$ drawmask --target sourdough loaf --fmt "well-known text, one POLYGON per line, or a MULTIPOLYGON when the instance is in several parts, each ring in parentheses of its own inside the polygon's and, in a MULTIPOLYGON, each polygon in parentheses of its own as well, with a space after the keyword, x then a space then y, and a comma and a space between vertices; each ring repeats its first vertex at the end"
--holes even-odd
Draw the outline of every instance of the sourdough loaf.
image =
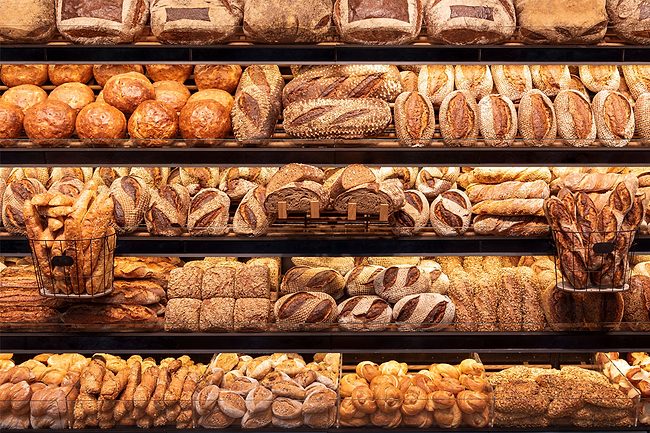
POLYGON ((199 192, 192 198, 188 214, 187 227, 191 236, 219 236, 227 233, 230 202, 229 197, 223 192, 215 188, 205 188, 199 192))
POLYGON ((442 193, 431 203, 430 210, 430 218, 431 224, 435 232, 441 236, 456 236, 464 234, 468 230, 471 220, 472 206, 470 200, 464 192, 456 189, 451 189, 442 193))
POLYGON ((532 146, 548 146, 552 144, 556 137, 557 133, 557 126, 555 108, 548 96, 538 89, 533 89, 524 93, 519 103, 518 116, 518 120, 519 130, 525 144, 532 146))
POLYGON ((362 214, 376 215, 380 213, 381 205, 386 205, 388 208, 388 212, 393 212, 399 209, 403 206, 405 199, 404 193, 400 182, 395 179, 385 181, 365 183, 351 188, 341 193, 332 201, 332 205, 335 210, 342 213, 347 213, 348 207, 350 203, 355 203, 357 213, 362 214))
POLYGON ((273 3, 273 7, 269 8, 269 3, 264 0, 247 0, 244 5, 244 14, 243 29, 246 36, 257 42, 273 44, 304 43, 312 43, 319 42, 325 39, 330 31, 331 19, 333 5, 331 0, 319 0, 306 3, 298 0, 280 0, 273 3))
POLYGON ((267 211, 264 205, 266 201, 266 188, 263 186, 258 186, 247 193, 238 206, 233 219, 233 228, 235 233, 245 235, 260 236, 266 234, 270 226, 273 222, 276 214, 272 214, 267 211))
POLYGON ((430 276, 426 271, 416 266, 406 265, 396 265, 387 268, 378 274, 374 281, 375 293, 382 298, 391 303, 395 303, 405 296, 410 295, 424 293, 429 291, 431 284, 430 276))
POLYGON ((402 90, 405 92, 414 92, 418 90, 418 73, 408 70, 401 70, 400 73, 400 78, 402 86, 402 90))
POLYGON ((380 331, 386 329, 391 321, 393 312, 390 305, 384 300, 376 296, 364 295, 366 296, 354 296, 342 302, 338 307, 338 321, 339 325, 342 329, 354 331, 380 331))
POLYGON ((419 71, 418 78, 418 91, 422 94, 427 95, 430 99, 434 106, 439 107, 447 95, 454 91, 454 67, 451 65, 423 65, 419 71))
POLYGON ((645 0, 607 0, 606 7, 610 22, 615 32, 622 38, 629 42, 637 44, 650 44, 650 7, 645 0))
POLYGON ((568 145, 576 147, 583 147, 591 145, 594 141, 597 135, 596 124, 591 105, 583 94, 574 90, 562 90, 557 96, 554 103, 557 117, 558 134, 568 145))
POLYGON ((480 100, 478 105, 479 113, 479 125, 482 136, 488 146, 497 147, 504 147, 512 144, 517 132, 517 115, 515 107, 512 101, 505 96, 494 94, 485 96, 480 100))
POLYGON ((399 236, 411 236, 420 232, 426 226, 429 219, 429 204, 424 194, 416 190, 408 190, 404 192, 405 200, 403 207, 390 215, 388 221, 393 233, 399 236))
POLYGON ((606 90, 602 90, 596 94, 593 100, 593 113, 599 141, 606 146, 611 147, 622 147, 627 145, 634 135, 635 129, 635 121, 634 114, 631 102, 622 94, 616 91, 606 90))
POLYGON ((321 183, 306 180, 304 181, 287 183, 274 190, 267 189, 267 194, 265 202, 265 209, 269 212, 274 214, 278 212, 279 202, 285 202, 287 211, 292 212, 308 213, 311 209, 311 203, 316 202, 319 209, 324 209, 328 202, 326 193, 321 183))
POLYGON ((149 189, 144 181, 138 177, 134 176, 124 176, 115 180, 110 186, 110 195, 113 201, 113 213, 114 211, 113 225, 118 233, 129 233, 135 231, 143 220, 144 214, 149 205, 150 197, 150 193, 149 189))
POLYGON ((474 97, 468 91, 458 90, 447 95, 441 103, 439 119, 441 134, 445 143, 452 146, 472 146, 474 141, 478 136, 479 126, 478 115, 478 107, 474 97))
POLYGON ((345 290, 347 295, 351 297, 361 295, 375 295, 374 281, 381 272, 385 269, 383 266, 371 265, 358 265, 348 272, 345 276, 345 290))
POLYGON ((396 99, 394 109, 394 118, 396 134, 401 144, 405 146, 416 147, 427 146, 434 135, 435 129, 435 117, 433 105, 427 96, 416 92, 404 92, 396 99))
POLYGON ((280 294, 284 295, 301 291, 318 292, 326 293, 336 299, 341 298, 344 293, 345 279, 340 273, 333 269, 324 267, 294 266, 285 273, 280 284, 280 294))
POLYGON ((541 217, 527 216, 504 216, 482 215, 477 215, 474 219, 472 225, 474 232, 479 235, 512 236, 542 236, 547 235, 549 231, 549 227, 545 218, 541 217))
POLYGON ((522 98, 524 94, 532 89, 532 74, 528 65, 492 65, 491 68, 492 75, 497 92, 513 101, 518 101, 522 98))
POLYGON ((591 92, 598 92, 602 90, 618 90, 621 83, 620 78, 621 80, 620 74, 616 65, 580 65, 579 68, 580 80, 591 92))
POLYGON ((186 226, 190 202, 190 197, 186 188, 181 185, 176 184, 172 185, 166 185, 157 190, 151 190, 151 199, 149 207, 145 213, 145 219, 149 232, 154 235, 165 236, 178 236, 183 233, 186 226))
POLYGON ((0 3, 0 43, 31 43, 48 42, 53 35, 56 28, 55 7, 53 0, 5 0, 0 3))
POLYGON ((2 219, 3 225, 9 233, 16 234, 25 235, 25 219, 23 214, 23 210, 25 203, 29 202, 33 196, 40 194, 45 192, 45 188, 38 180, 31 178, 25 178, 23 179, 14 181, 8 183, 4 192, 2 202, 2 219))
POLYGON ((443 329, 447 327, 453 323, 455 315, 455 306, 451 299, 446 296, 436 293, 423 293, 421 294, 409 295, 402 298, 395 304, 393 312, 393 320, 397 325, 400 330, 427 330, 431 331, 443 329))
POLYGON ((303 292, 293 293, 283 296, 276 301, 274 308, 274 312, 277 325, 282 329, 296 330, 307 329, 323 329, 335 322, 337 317, 337 308, 335 300, 326 293, 316 292, 303 292))
POLYGON ((456 65, 454 69, 456 89, 468 91, 476 100, 479 100, 492 92, 493 86, 493 80, 490 68, 486 65, 456 65))
POLYGON ((549 97, 558 95, 557 94, 562 90, 569 88, 571 81, 571 74, 568 65, 532 65, 530 68, 534 87, 540 90, 549 97))
POLYGON ((432 200, 440 194, 454 187, 456 180, 460 174, 460 169, 457 167, 423 167, 419 172, 416 179, 416 188, 425 195, 427 199, 432 200))
POLYGON ((622 68, 625 80, 630 92, 635 99, 637 99, 644 93, 650 92, 650 65, 623 65, 622 68))

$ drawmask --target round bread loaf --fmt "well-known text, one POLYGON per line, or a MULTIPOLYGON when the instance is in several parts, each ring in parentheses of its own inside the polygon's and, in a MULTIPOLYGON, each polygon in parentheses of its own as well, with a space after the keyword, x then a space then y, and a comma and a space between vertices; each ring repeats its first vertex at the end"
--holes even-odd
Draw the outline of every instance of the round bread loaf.
POLYGON ((416 178, 416 188, 425 195, 427 199, 432 200, 440 194, 454 187, 456 180, 460 174, 460 169, 457 167, 423 167, 419 172, 416 178))
POLYGON ((129 119, 128 124, 128 131, 131 137, 138 143, 146 147, 160 147, 170 143, 169 139, 173 138, 177 135, 178 127, 178 117, 175 110, 163 102, 152 100, 148 100, 143 102, 138 106, 129 119))
POLYGON ((628 87, 635 100, 639 98, 644 93, 650 92, 650 65, 623 65, 622 68, 625 80, 628 87))
POLYGON ((228 223, 230 200, 226 194, 215 188, 206 188, 197 193, 192 199, 188 216, 188 229, 191 236, 220 236, 228 232, 228 223))
POLYGON ((408 190, 404 192, 405 200, 403 207, 389 215, 388 221, 393 233, 398 236, 411 236, 418 233, 427 225, 429 218, 429 203, 424 194, 417 190, 408 190))
POLYGON ((127 125, 125 116, 121 111, 112 106, 102 102, 94 102, 84 107, 79 113, 76 119, 76 131, 79 138, 93 140, 98 143, 110 143, 114 140, 123 139, 126 135, 127 125))
POLYGON ((414 188, 417 175, 419 171, 419 167, 381 167, 377 172, 377 176, 379 180, 383 181, 391 179, 398 179, 401 183, 401 187, 405 190, 414 188))
MULTIPOLYGON (((231 129, 231 120, 229 110, 220 103, 214 100, 198 100, 200 101, 189 102, 184 106, 180 113, 180 128, 183 139, 218 139, 226 137, 229 133, 231 129)), ((208 143, 203 143, 202 140, 196 145, 211 145, 208 143)))
POLYGON ((57 86, 49 95, 47 100, 57 100, 68 104, 78 114, 81 109, 87 105, 95 101, 95 95, 91 88, 85 84, 78 82, 70 82, 57 86))
POLYGON ((390 303, 395 303, 405 296, 414 294, 425 293, 429 291, 431 285, 431 281, 427 272, 417 266, 405 265, 396 265, 387 268, 377 275, 374 281, 375 293, 390 303))
POLYGON ((51 171, 49 178, 45 186, 49 188, 54 182, 70 179, 77 179, 84 183, 88 182, 92 178, 93 170, 91 167, 54 167, 51 171))
POLYGON ((134 176, 124 176, 114 180, 110 186, 110 196, 113 201, 113 225, 118 233, 129 233, 135 231, 139 226, 143 220, 144 214, 149 205, 150 197, 150 192, 148 187, 144 181, 138 177, 134 176))
POLYGON ((48 70, 47 65, 4 65, 0 67, 0 80, 8 87, 14 87, 27 84, 31 85, 40 86, 46 83, 48 79, 48 70))
POLYGON ((113 76, 122 74, 130 72, 136 72, 142 74, 144 73, 144 68, 140 65, 120 65, 107 64, 103 65, 93 65, 93 74, 94 78, 99 86, 104 87, 107 81, 113 76))
POLYGON ((70 106, 63 102, 55 100, 47 100, 36 105, 28 109, 25 114, 24 123, 25 132, 30 139, 35 140, 63 139, 68 138, 74 133, 75 127, 76 112, 70 106))
POLYGON ((243 198, 236 210, 233 220, 233 228, 235 233, 240 234, 254 236, 261 236, 267 233, 269 228, 275 219, 275 215, 267 212, 264 206, 266 199, 266 191, 265 187, 261 185, 249 191, 243 198))
POLYGON ((149 207, 145 213, 145 219, 148 231, 153 235, 166 236, 178 236, 182 234, 186 225, 191 200, 187 190, 183 185, 174 184, 172 185, 164 185, 158 190, 152 190, 149 207))
POLYGON ((580 65, 579 68, 580 80, 589 90, 595 93, 599 92, 602 90, 618 90, 620 86, 621 82, 620 74, 616 65, 580 65))
POLYGON ((378 275, 385 270, 386 267, 374 265, 359 265, 350 270, 345 276, 345 291, 349 296, 368 295, 374 295, 375 293, 374 282, 378 275))
POLYGON ((178 114, 185 105, 190 97, 190 90, 185 86, 177 81, 169 80, 167 81, 158 81, 153 83, 155 94, 155 99, 171 107, 178 114))
POLYGON ((534 89, 524 93, 520 101, 518 115, 518 120, 519 130, 525 144, 533 146, 548 146, 552 144, 556 137, 557 131, 557 126, 555 109, 550 99, 540 90, 534 89))
POLYGON ((197 65, 194 69, 194 79, 199 90, 208 89, 220 89, 232 94, 234 94, 242 74, 242 68, 238 65, 197 65))
POLYGON ((395 304, 393 312, 393 320, 401 330, 438 330, 443 329, 453 323, 455 315, 455 307, 451 299, 446 296, 436 293, 423 293, 419 294, 406 296, 401 299, 395 304))
POLYGON ((137 176, 144 180, 147 185, 151 188, 159 188, 168 183, 168 180, 170 176, 170 167, 132 167, 129 173, 131 175, 137 176))
POLYGON ((274 307, 274 311, 276 322, 280 328, 297 330, 304 329, 322 329, 327 327, 336 321, 337 315, 337 308, 335 300, 328 294, 320 292, 304 292, 293 293, 283 296, 277 300, 274 307))
POLYGON ((206 89, 197 92, 191 95, 187 102, 188 103, 203 100, 213 100, 223 105, 230 112, 232 108, 234 103, 234 99, 232 95, 225 91, 220 89, 206 89))
POLYGON ((388 302, 376 296, 367 296, 354 296, 342 302, 338 307, 338 321, 339 325, 342 329, 354 331, 380 331, 386 329, 391 322, 392 310, 388 302))
POLYGON ((193 65, 184 65, 162 64, 157 64, 153 65, 146 65, 146 74, 153 82, 164 81, 175 81, 182 84, 191 76, 194 68, 193 65))
POLYGON ((2 204, 2 219, 3 225, 9 233, 21 235, 26 235, 25 226, 25 221, 23 215, 23 209, 26 202, 30 200, 33 196, 46 192, 45 188, 42 183, 35 179, 31 178, 24 179, 8 182, 3 195, 2 204))
POLYGON ((491 70, 494 82, 497 92, 513 101, 519 101, 524 94, 533 88, 531 71, 529 65, 492 65, 491 70))
POLYGON ((441 236, 456 236, 464 234, 469 228, 472 212, 472 205, 469 199, 465 193, 457 189, 451 189, 439 195, 432 203, 430 207, 430 218, 431 224, 435 232, 441 236))
POLYGON ((130 72, 123 74, 115 75, 108 80, 102 92, 104 100, 109 104, 117 108, 126 114, 133 113, 140 104, 145 101, 155 99, 155 91, 153 86, 149 80, 142 74, 135 72, 130 72))
POLYGON ((428 96, 435 107, 439 107, 444 99, 454 90, 454 67, 451 65, 425 65, 420 69, 418 77, 418 91, 428 96))
POLYGON ((592 111, 592 106, 585 96, 580 92, 573 90, 563 90, 558 93, 555 99, 554 103, 557 120, 558 133, 565 143, 571 146, 578 147, 583 147, 590 146, 596 138, 597 134, 596 123, 592 111))
POLYGON ((467 91, 461 90, 457 90, 447 95, 441 103, 439 119, 441 134, 445 143, 451 146, 473 146, 479 132, 479 118, 478 107, 474 96, 467 91))
POLYGON ((4 102, 13 104, 17 106, 22 110, 23 114, 31 107, 45 101, 49 95, 41 88, 35 85, 26 84, 13 87, 4 92, 0 100, 4 102))
POLYGON ((622 147, 627 145, 633 137, 635 130, 635 119, 632 104, 623 94, 616 91, 608 90, 602 90, 596 94, 593 100, 593 113, 599 141, 606 146, 611 147, 622 147))
POLYGON ((0 139, 12 139, 19 138, 23 130, 23 123, 24 115, 20 107, 12 103, 0 100, 0 125, 3 125, 0 129, 0 139))
POLYGON ((571 81, 571 76, 569 68, 567 65, 530 65, 532 77, 534 87, 540 90, 546 95, 550 97, 555 96, 562 90, 568 89, 571 81))
POLYGON ((48 75, 49 79, 54 85, 58 86, 65 83, 75 82, 84 83, 84 84, 91 80, 93 76, 93 65, 84 65, 71 64, 67 65, 48 65, 48 75))
POLYGON ((294 266, 287 271, 284 275, 280 287, 280 295, 302 291, 327 293, 335 299, 341 298, 344 294, 345 280, 341 274, 333 269, 322 267, 294 266))

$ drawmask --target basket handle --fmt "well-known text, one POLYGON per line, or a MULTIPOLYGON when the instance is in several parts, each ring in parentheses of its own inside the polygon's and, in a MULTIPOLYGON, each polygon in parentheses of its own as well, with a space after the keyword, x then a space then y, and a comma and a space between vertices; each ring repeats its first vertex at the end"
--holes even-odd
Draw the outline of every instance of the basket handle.
POLYGON ((59 255, 61 256, 56 256, 52 257, 51 262, 51 266, 56 267, 69 267, 73 265, 74 265, 74 260, 72 257, 65 255, 59 255))
POLYGON ((598 243, 594 243, 593 248, 592 246, 594 254, 602 255, 606 255, 612 253, 615 249, 615 244, 612 242, 600 242, 598 243))

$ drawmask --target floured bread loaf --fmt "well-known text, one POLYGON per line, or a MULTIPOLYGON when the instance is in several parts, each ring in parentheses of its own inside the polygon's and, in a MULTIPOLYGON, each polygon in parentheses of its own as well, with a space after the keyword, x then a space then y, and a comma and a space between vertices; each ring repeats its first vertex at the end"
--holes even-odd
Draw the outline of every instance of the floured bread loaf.
POLYGON ((273 44, 304 43, 312 43, 324 40, 330 31, 332 11, 332 0, 319 0, 306 2, 299 0, 275 0, 270 8, 268 0, 246 0, 244 8, 244 14, 243 29, 246 36, 257 42, 273 44))
POLYGON ((143 220, 144 214, 149 205, 150 197, 150 192, 144 180, 136 176, 124 176, 115 180, 110 187, 110 196, 114 204, 113 208, 114 216, 113 225, 118 233, 127 233, 135 231, 143 220))
POLYGON ((259 236, 266 234, 268 230, 275 218, 275 214, 267 212, 264 206, 266 199, 266 190, 264 186, 258 186, 247 193, 242 200, 237 209, 233 221, 233 226, 235 233, 244 235, 259 236))
POLYGON ((56 28, 55 7, 53 0, 4 0, 0 2, 0 43, 31 43, 48 42, 52 36, 56 28))
POLYGON ((591 105, 583 94, 574 90, 563 90, 557 96, 554 102, 559 136, 568 144, 575 147, 583 147, 591 145, 594 141, 597 135, 596 124, 592 111, 591 105))
POLYGON ((439 195, 432 203, 430 207, 430 218, 431 224, 437 234, 441 236, 456 236, 464 234, 468 230, 471 221, 472 207, 470 200, 464 192, 456 189, 451 189, 439 195))
POLYGON ((374 285, 376 294, 391 303, 397 302, 405 296, 429 292, 431 284, 431 280, 428 272, 416 266, 406 265, 396 265, 387 268, 378 274, 374 281, 374 285))
POLYGON ((215 188, 205 188, 195 195, 192 199, 188 214, 188 220, 187 224, 190 234, 194 236, 217 236, 225 234, 228 230, 227 222, 228 223, 230 200, 228 196, 223 192, 215 188))
POLYGON ((610 22, 615 32, 622 38, 629 42, 637 44, 650 44, 650 4, 645 0, 607 0, 606 7, 610 22))
POLYGON ((353 187, 341 193, 333 200, 332 205, 335 210, 342 213, 346 213, 350 203, 355 203, 357 213, 362 214, 376 215, 380 213, 381 205, 387 205, 389 213, 399 209, 403 206, 405 199, 404 193, 400 182, 395 179, 385 181, 365 183, 353 187))
POLYGON ((595 95, 593 102, 593 112, 596 125, 598 139, 606 146, 613 147, 622 147, 627 145, 633 137, 635 129, 635 120, 631 102, 622 94, 616 91, 602 90, 595 95))
POLYGON ((415 190, 408 190, 404 192, 405 198, 405 203, 403 207, 389 216, 389 224, 393 233, 400 236, 411 236, 421 231, 427 225, 429 218, 429 204, 427 199, 422 192, 415 190))

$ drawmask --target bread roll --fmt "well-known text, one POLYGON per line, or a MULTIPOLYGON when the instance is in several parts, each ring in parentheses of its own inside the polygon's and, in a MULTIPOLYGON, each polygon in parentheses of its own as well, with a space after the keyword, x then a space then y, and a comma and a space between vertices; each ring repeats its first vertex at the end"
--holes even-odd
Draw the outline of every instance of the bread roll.
POLYGON ((423 167, 418 174, 416 181, 416 186, 418 190, 424 194, 427 199, 432 200, 440 194, 454 187, 456 180, 461 172, 458 167, 423 167))
POLYGON ((95 95, 91 88, 85 84, 75 82, 71 82, 60 85, 53 90, 48 97, 49 100, 57 100, 68 104, 78 114, 81 109, 87 105, 95 101, 95 95))
POLYGON ((0 81, 8 87, 15 87, 21 85, 31 85, 40 86, 46 83, 48 79, 47 65, 2 65, 0 68, 0 81))
POLYGON ((436 293, 423 293, 413 295, 405 296, 396 303, 393 312, 393 320, 397 325, 400 330, 428 330, 432 331, 446 328, 453 323, 455 315, 455 307, 451 299, 446 296, 436 293))
POLYGON ((51 83, 57 86, 64 84, 64 83, 77 82, 85 84, 90 81, 93 75, 92 65, 73 65, 48 65, 48 76, 51 83))
POLYGON ((38 180, 30 178, 8 182, 3 194, 2 205, 2 219, 3 225, 9 233, 21 235, 26 235, 25 226, 25 220, 23 214, 24 205, 34 196, 45 192, 45 187, 38 180))
POLYGON ((457 90, 464 90, 469 92, 473 96, 475 100, 479 100, 492 92, 493 86, 493 81, 491 72, 489 66, 485 65, 455 65, 455 84, 457 90))
POLYGON ((118 233, 129 233, 135 231, 139 226, 149 205, 150 197, 150 192, 145 182, 141 179, 135 176, 124 176, 115 180, 110 186, 110 196, 113 201, 113 225, 118 233))
POLYGON ((56 29, 55 8, 54 2, 50 0, 7 0, 0 3, 0 43, 43 43, 48 42, 53 35, 56 29))
POLYGON ((396 99, 394 109, 394 118, 396 134, 401 144, 405 146, 417 147, 429 145, 429 140, 433 138, 435 130, 435 117, 433 105, 427 96, 416 92, 404 92, 396 99))
POLYGON ((635 100, 639 98, 644 93, 650 92, 650 65, 623 65, 622 68, 626 83, 635 100))
POLYGON ((152 190, 150 203, 145 215, 145 219, 148 231, 153 235, 164 236, 178 236, 183 233, 187 220, 190 203, 190 197, 186 188, 181 185, 166 185, 157 190, 152 190))
POLYGON ((431 282, 429 274, 416 266, 404 265, 395 265, 387 268, 378 274, 374 281, 375 293, 382 298, 391 303, 395 303, 407 295, 419 294, 428 292, 431 286, 431 282))
POLYGON ((387 328, 391 321, 392 310, 389 304, 382 299, 376 296, 354 296, 342 302, 338 307, 338 320, 339 326, 343 329, 353 331, 381 331, 387 328))
POLYGON ((102 92, 105 102, 117 108, 126 114, 133 113, 142 102, 155 99, 155 91, 153 86, 149 80, 142 74, 135 72, 130 72, 123 74, 115 75, 108 80, 102 92))
POLYGON ((220 236, 226 233, 228 229, 228 223, 230 200, 226 194, 215 188, 206 188, 197 193, 192 199, 189 209, 187 226, 191 236, 220 236))
POLYGON ((277 300, 274 307, 274 312, 278 326, 282 329, 296 330, 307 329, 321 329, 325 328, 334 322, 337 317, 337 310, 336 303, 333 298, 325 293, 317 292, 298 292, 286 295, 277 300))
POLYGON ((205 99, 187 103, 180 112, 179 121, 181 134, 184 139, 199 139, 194 144, 205 146, 211 146, 210 142, 204 140, 225 138, 231 130, 230 112, 225 106, 218 102, 205 99))
POLYGON ((242 73, 242 68, 238 65, 196 65, 194 69, 194 79, 199 90, 210 89, 218 89, 223 90, 233 95, 240 80, 242 73))
POLYGON ((405 198, 405 202, 403 207, 390 215, 388 221, 392 231, 395 235, 402 236, 411 236, 418 233, 427 225, 429 218, 429 204, 424 194, 416 190, 408 190, 404 192, 405 198))
POLYGON ((173 138, 177 135, 178 127, 178 117, 174 109, 162 102, 154 100, 149 100, 141 103, 135 110, 130 117, 128 123, 128 127, 129 135, 139 144, 145 147, 160 147, 170 143, 169 139, 173 138))
POLYGON ((155 94, 155 100, 163 103, 167 105, 178 114, 187 102, 190 96, 190 90, 184 85, 176 81, 158 81, 153 83, 155 94))
POLYGON ((531 71, 534 88, 541 90, 546 95, 550 97, 555 96, 562 90, 568 89, 571 81, 571 75, 567 65, 531 65, 531 71))
POLYGON ((155 64, 153 65, 146 65, 146 74, 153 82, 166 81, 175 81, 182 84, 189 79, 192 74, 194 68, 193 65, 183 65, 161 64, 155 64))
POLYGON ((442 101, 439 118, 441 134, 445 143, 451 146, 471 146, 478 135, 479 130, 478 109, 475 99, 469 92, 462 90, 458 90, 451 93, 442 101))
POLYGON ((127 129, 126 119, 123 113, 113 106, 100 102, 94 102, 84 107, 77 116, 75 124, 77 136, 81 139, 87 139, 92 140, 97 143, 105 143, 109 144, 125 137, 127 129))
POLYGON ((563 90, 557 96, 554 103, 557 116, 558 133, 563 140, 569 145, 576 147, 583 147, 591 145, 595 140, 597 132, 595 119, 592 113, 591 105, 581 92, 573 90, 563 90))
POLYGON ((275 3, 273 8, 268 8, 268 3, 263 0, 248 0, 244 6, 244 20, 243 27, 245 35, 253 41, 272 44, 311 43, 319 42, 325 39, 330 30, 332 11, 332 2, 328 0, 322 0, 311 2, 307 4, 293 0, 281 0, 275 3))
POLYGON ((595 95, 593 102, 593 113, 597 131, 597 135, 601 143, 609 147, 622 147, 627 145, 634 135, 635 129, 635 121, 634 114, 631 102, 622 94, 616 91, 602 90, 595 95))
POLYGON ((519 105, 518 118, 519 131, 526 145, 537 146, 547 146, 552 144, 556 137, 557 133, 557 126, 555 109, 553 104, 549 98, 541 91, 536 88, 525 93, 522 97, 519 105))
POLYGON ((383 266, 371 265, 359 265, 350 270, 345 276, 345 290, 347 295, 351 297, 361 295, 375 295, 374 285, 374 281, 379 274, 385 269, 383 266))
POLYGON ((122 74, 130 72, 136 72, 142 74, 144 73, 144 69, 142 65, 138 65, 101 64, 103 65, 93 65, 93 75, 95 80, 99 86, 104 87, 107 81, 113 76, 122 74))
POLYGON ((580 79, 585 86, 591 91, 595 93, 599 92, 602 90, 618 90, 620 83, 620 75, 616 65, 582 65, 579 67, 580 79))
POLYGON ((437 197, 432 203, 430 207, 430 218, 431 224, 435 232, 441 236, 456 236, 464 234, 469 228, 471 220, 471 202, 464 192, 456 189, 450 189, 437 197))
POLYGON ((532 74, 528 65, 491 65, 491 71, 497 92, 515 102, 520 100, 526 92, 532 90, 532 74))
POLYGON ((650 143, 650 93, 646 93, 639 96, 636 101, 634 108, 635 121, 636 125, 636 130, 639 137, 645 143, 650 143))
MULTIPOLYGON (((72 135, 75 129, 75 121, 76 115, 75 110, 65 103, 55 100, 48 100, 33 106, 26 111, 24 119, 24 126, 27 137, 33 140, 58 140, 68 138, 72 135)), ((51 142, 56 145, 56 142, 51 142)))
POLYGON ((0 99, 0 124, 4 126, 0 130, 0 140, 10 139, 20 138, 23 128, 23 122, 24 116, 22 111, 19 106, 9 102, 5 102, 0 99))
POLYGON ((17 106, 22 110, 23 114, 30 108, 46 100, 48 96, 46 92, 40 87, 33 85, 21 85, 19 86, 13 87, 4 92, 0 100, 0 101, 13 104, 17 106))
POLYGON ((439 107, 447 95, 454 91, 454 67, 450 65, 423 65, 419 72, 418 79, 418 91, 428 96, 435 107, 439 107))
POLYGON ((500 95, 487 95, 481 99, 478 105, 479 111, 479 123, 481 134, 488 146, 499 147, 505 147, 512 144, 517 133, 517 115, 514 104, 507 97, 500 95))

